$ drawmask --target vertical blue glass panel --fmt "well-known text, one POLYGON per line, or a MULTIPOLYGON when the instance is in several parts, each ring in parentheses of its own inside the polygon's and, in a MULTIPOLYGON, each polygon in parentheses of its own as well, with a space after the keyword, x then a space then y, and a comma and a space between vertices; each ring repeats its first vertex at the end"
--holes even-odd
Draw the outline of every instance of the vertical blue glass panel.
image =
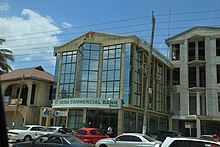
POLYGON ((83 70, 88 70, 89 68, 89 60, 84 60, 83 63, 83 70))
POLYGON ((98 50, 99 52, 100 48, 100 45, 98 44, 91 44, 91 50, 98 50))
POLYGON ((108 50, 104 50, 103 53, 103 59, 108 59, 108 50))
POLYGON ((109 58, 115 58, 115 50, 109 50, 109 58))
POLYGON ((92 92, 96 92, 97 90, 97 82, 89 82, 88 85, 88 91, 92 92))
POLYGON ((90 60, 90 65, 89 70, 96 70, 97 72, 98 68, 98 61, 92 60, 90 60))
POLYGON ((85 49, 90 49, 90 44, 84 44, 83 47, 85 49))
POLYGON ((115 64, 115 59, 112 59, 108 60, 108 70, 114 70, 115 66, 114 68, 115 64))
POLYGON ((130 91, 129 87, 130 75, 130 58, 131 48, 131 44, 125 44, 125 52, 123 53, 125 53, 124 57, 125 55, 124 66, 124 103, 127 104, 129 103, 129 95, 130 91))
POLYGON ((83 54, 84 52, 84 59, 89 59, 90 55, 90 50, 84 50, 83 54))
POLYGON ((82 82, 81 85, 81 91, 87 91, 87 82, 82 82))
POLYGON ((99 60, 99 51, 91 51, 91 54, 90 59, 99 60))
POLYGON ((106 81, 107 79, 107 71, 102 71, 102 81, 106 81))
POLYGON ((88 73, 89 75, 88 71, 83 71, 82 74, 82 80, 87 81, 88 79, 88 73))
POLYGON ((89 74, 89 81, 97 81, 98 77, 98 72, 94 72, 90 71, 89 74))
POLYGON ((108 60, 103 60, 103 67, 102 65, 103 69, 101 70, 107 70, 107 68, 108 60))

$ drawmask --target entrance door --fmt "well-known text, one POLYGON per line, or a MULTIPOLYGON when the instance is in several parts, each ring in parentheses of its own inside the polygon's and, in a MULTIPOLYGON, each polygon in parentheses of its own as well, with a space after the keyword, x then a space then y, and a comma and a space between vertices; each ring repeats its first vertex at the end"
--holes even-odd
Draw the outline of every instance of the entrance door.
POLYGON ((98 128, 102 129, 105 133, 107 133, 107 129, 110 125, 113 129, 113 132, 111 137, 115 136, 117 133, 118 119, 118 115, 117 110, 88 110, 87 113, 87 127, 91 127, 98 128))

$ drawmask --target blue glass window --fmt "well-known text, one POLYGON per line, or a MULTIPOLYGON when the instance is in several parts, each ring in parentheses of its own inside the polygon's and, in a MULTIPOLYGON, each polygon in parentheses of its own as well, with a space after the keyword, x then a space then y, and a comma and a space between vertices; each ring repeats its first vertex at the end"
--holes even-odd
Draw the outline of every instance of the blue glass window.
POLYGON ((119 98, 119 86, 120 78, 121 60, 121 55, 122 45, 114 45, 110 46, 107 46, 103 48, 103 56, 102 75, 102 80, 101 97, 104 98, 119 98))

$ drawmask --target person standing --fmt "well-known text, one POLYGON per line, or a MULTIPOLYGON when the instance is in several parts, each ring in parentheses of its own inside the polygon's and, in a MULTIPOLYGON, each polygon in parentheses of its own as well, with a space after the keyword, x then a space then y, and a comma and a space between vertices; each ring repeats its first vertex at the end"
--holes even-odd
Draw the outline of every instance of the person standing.
POLYGON ((109 126, 107 130, 107 135, 108 133, 109 137, 112 137, 112 132, 113 130, 111 126, 109 126))
POLYGON ((218 136, 216 135, 218 134, 213 134, 213 141, 218 142, 219 140, 218 136))
MULTIPOLYGON (((213 134, 213 140, 214 142, 218 142, 219 140, 218 136, 216 135, 218 134, 213 134)), ((209 147, 218 147, 216 145, 212 145, 209 147)))
POLYGON ((66 134, 67 133, 66 130, 65 125, 62 125, 61 132, 61 134, 66 134))

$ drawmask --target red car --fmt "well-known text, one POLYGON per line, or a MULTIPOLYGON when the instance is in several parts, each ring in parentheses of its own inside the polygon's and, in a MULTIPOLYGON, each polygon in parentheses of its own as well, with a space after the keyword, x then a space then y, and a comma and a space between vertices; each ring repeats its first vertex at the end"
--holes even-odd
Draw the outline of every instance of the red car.
POLYGON ((73 135, 75 136, 81 140, 86 143, 95 144, 98 140, 106 138, 109 138, 109 136, 99 129, 95 128, 82 128, 78 129, 76 133, 73 135))

